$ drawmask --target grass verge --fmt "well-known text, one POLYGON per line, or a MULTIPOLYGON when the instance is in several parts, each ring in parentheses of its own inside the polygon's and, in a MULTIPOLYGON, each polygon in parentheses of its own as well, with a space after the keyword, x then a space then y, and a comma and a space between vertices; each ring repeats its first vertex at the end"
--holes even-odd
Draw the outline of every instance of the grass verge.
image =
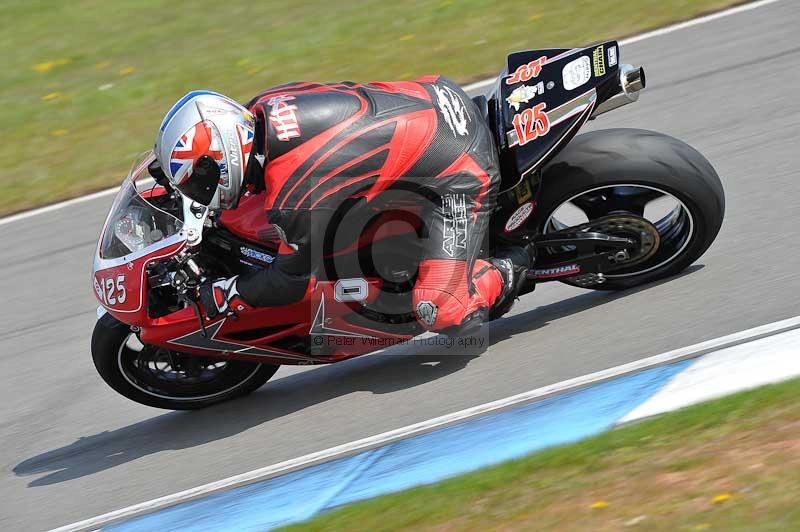
POLYGON ((102 0, 6 0, 0 4, 0 55, 4 61, 0 74, 0 104, 4 110, 0 128, 0 216, 119 183, 135 155, 151 147, 159 122, 172 103, 190 89, 210 88, 244 101, 268 86, 294 80, 341 80, 404 79, 438 72, 465 83, 498 72, 509 51, 547 46, 567 46, 627 35, 740 2, 733 0, 637 0, 633 9, 629 0, 584 1, 540 0, 506 0, 500 4, 489 0, 430 0, 387 2, 380 0, 333 2, 322 0, 279 0, 268 2, 200 0, 181 2, 158 0, 132 0, 109 2, 102 0))
POLYGON ((625 427, 571 445, 556 448, 436 484, 346 506, 285 530, 321 531, 386 530, 667 530, 800 530, 800 388, 799 379, 716 400, 625 427))

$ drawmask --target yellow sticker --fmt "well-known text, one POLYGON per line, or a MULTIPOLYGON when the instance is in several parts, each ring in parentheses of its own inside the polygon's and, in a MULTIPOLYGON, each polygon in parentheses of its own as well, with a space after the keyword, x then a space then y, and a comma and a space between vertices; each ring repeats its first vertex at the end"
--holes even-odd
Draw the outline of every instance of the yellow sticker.
POLYGON ((523 179, 513 190, 517 201, 520 205, 528 201, 532 196, 532 191, 529 183, 527 179, 523 179))
POLYGON ((605 75, 606 71, 605 56, 604 51, 604 47, 601 45, 594 50, 593 55, 593 61, 594 73, 595 77, 600 77, 605 75))

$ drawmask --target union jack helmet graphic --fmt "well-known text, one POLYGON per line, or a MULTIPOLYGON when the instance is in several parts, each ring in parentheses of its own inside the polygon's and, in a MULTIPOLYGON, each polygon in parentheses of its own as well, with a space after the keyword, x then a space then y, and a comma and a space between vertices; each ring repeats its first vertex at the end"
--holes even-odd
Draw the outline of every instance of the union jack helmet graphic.
POLYGON ((173 106, 162 121, 155 143, 155 153, 160 165, 170 182, 181 192, 192 199, 193 174, 201 161, 214 160, 219 170, 219 184, 209 207, 213 209, 231 209, 238 204, 246 167, 253 144, 254 132, 254 117, 247 109, 228 97, 206 90, 190 91, 173 106))

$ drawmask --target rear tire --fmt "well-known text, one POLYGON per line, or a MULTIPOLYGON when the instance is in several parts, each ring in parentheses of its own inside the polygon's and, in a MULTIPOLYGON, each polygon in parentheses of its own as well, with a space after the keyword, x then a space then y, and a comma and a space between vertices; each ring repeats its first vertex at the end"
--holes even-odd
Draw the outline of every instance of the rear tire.
MULTIPOLYGON (((711 164, 694 148, 672 137, 651 131, 632 129, 611 129, 592 132, 578 136, 551 162, 543 170, 541 194, 535 222, 539 233, 546 232, 549 220, 556 210, 580 194, 609 187, 640 186, 645 189, 651 187, 672 196, 682 203, 691 218, 690 231, 676 254, 662 263, 645 263, 631 267, 631 271, 615 276, 617 271, 609 272, 604 283, 588 287, 593 289, 610 290, 626 289, 677 274, 695 262, 712 244, 722 225, 725 209, 724 191, 720 179, 711 164)), ((568 278, 561 281, 577 286, 568 278)))
MULTIPOLYGON (((153 407, 174 410, 187 410, 200 409, 251 393, 268 381, 280 366, 274 365, 220 359, 220 363, 225 362, 219 378, 182 388, 164 379, 162 388, 158 386, 158 381, 144 371, 137 371, 137 365, 132 363, 126 345, 133 334, 129 326, 117 320, 109 314, 105 314, 95 325, 91 345, 93 361, 98 372, 105 382, 120 394, 138 403, 153 407), (187 393, 187 388, 193 391, 187 393)), ((173 352, 176 358, 181 357, 180 353, 173 352)), ((173 376, 179 376, 180 372, 173 372, 173 376)), ((183 355, 188 360, 191 355, 183 355)))

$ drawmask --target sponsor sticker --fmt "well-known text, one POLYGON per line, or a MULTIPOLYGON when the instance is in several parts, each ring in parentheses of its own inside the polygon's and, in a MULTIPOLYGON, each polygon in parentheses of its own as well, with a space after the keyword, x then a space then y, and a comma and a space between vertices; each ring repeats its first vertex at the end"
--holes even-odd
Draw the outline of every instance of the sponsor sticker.
POLYGON ((267 103, 271 108, 269 115, 269 120, 276 132, 276 137, 282 141, 288 141, 294 138, 301 136, 301 131, 296 114, 297 106, 293 104, 287 103, 295 99, 294 96, 280 95, 269 99, 267 103))
POLYGON ((430 327, 434 326, 438 313, 438 308, 432 301, 424 300, 418 302, 415 309, 418 319, 424 324, 430 327))
POLYGON ((240 251, 243 256, 250 258, 263 263, 271 264, 274 260, 274 256, 244 246, 240 246, 240 251))
POLYGON ((513 190, 516 199, 518 204, 522 204, 529 200, 532 196, 532 192, 530 184, 527 178, 523 178, 523 179, 513 190))
POLYGON ((608 58, 608 67, 615 67, 618 63, 617 46, 612 46, 607 50, 608 58))
POLYGON ((467 224, 468 218, 465 194, 450 194, 442 196, 443 226, 443 238, 442 249, 449 257, 455 257, 458 249, 466 249, 467 243, 467 224))
POLYGON ((439 109, 452 132, 455 137, 464 136, 469 135, 468 124, 470 118, 461 96, 457 92, 446 86, 441 87, 434 85, 434 89, 437 95, 437 102, 439 109))
POLYGON ((544 82, 540 82, 535 85, 530 86, 526 85, 522 85, 514 89, 506 100, 510 108, 512 108, 516 111, 519 111, 521 104, 529 102, 538 95, 544 94, 545 90, 545 86, 544 82))
POLYGON ((247 125, 250 129, 254 129, 255 127, 255 116, 250 111, 246 110, 242 110, 242 114, 243 118, 247 125))
POLYGON ((519 207, 508 219, 503 230, 507 233, 513 232, 520 227, 527 221, 534 209, 534 202, 531 201, 519 207))
POLYGON ((579 265, 575 264, 566 265, 557 267, 541 269, 533 269, 533 277, 537 279, 541 279, 556 278, 570 276, 580 273, 581 269, 579 265))
POLYGON ((224 108, 209 106, 198 102, 198 107, 202 107, 202 111, 203 117, 227 114, 233 114, 238 111, 234 108, 230 107, 224 108))
POLYGON ((593 63, 594 73, 595 77, 600 77, 606 74, 606 67, 604 49, 602 45, 599 45, 593 52, 593 63))
POLYGON ((577 88, 588 82, 591 78, 591 62, 588 56, 582 56, 566 64, 562 71, 562 77, 565 90, 569 91, 577 88))
POLYGON ((93 283, 94 289, 98 299, 102 302, 105 303, 104 293, 96 277, 93 279, 93 283))
POLYGON ((524 65, 519 66, 515 71, 504 80, 507 85, 512 85, 521 82, 525 82, 533 78, 538 77, 541 72, 542 68, 547 61, 547 56, 543 56, 524 65))
POLYGON ((520 113, 515 115, 512 120, 518 140, 518 145, 522 146, 550 132, 550 124, 549 119, 545 111, 547 105, 543 102, 536 105, 532 108, 525 109, 520 113))

